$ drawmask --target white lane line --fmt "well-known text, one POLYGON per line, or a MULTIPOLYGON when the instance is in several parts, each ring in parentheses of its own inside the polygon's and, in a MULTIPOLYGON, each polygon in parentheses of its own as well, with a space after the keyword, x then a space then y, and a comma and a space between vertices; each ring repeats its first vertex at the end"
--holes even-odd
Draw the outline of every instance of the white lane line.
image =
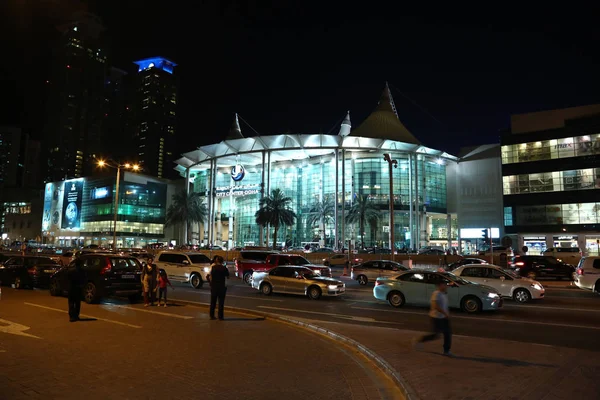
POLYGON ((0 332, 22 336, 34 338, 41 339, 40 337, 30 334, 23 332, 30 329, 30 327, 10 321, 2 319, 0 319, 0 323, 6 325, 0 325, 0 332))
POLYGON ((110 307, 126 309, 136 311, 144 312, 159 315, 165 316, 182 319, 191 319, 195 317, 190 316, 184 316, 176 314, 171 314, 163 312, 143 309, 139 308, 132 307, 119 305, 105 305, 107 306, 103 306, 103 308, 110 308, 110 307))
MULTIPOLYGON (((498 322, 517 323, 535 325, 540 325, 560 327, 574 328, 583 329, 600 330, 600 326, 588 326, 580 325, 564 324, 544 322, 540 322, 523 320, 503 319, 492 318, 470 317, 452 315, 451 318, 454 319, 479 320, 489 322, 498 322)), ((350 307, 356 309, 367 310, 385 312, 389 312, 401 314, 415 314, 424 316, 428 314, 424 312, 403 311, 397 310, 386 310, 373 308, 361 307, 350 307)))
MULTIPOLYGON (((225 298, 240 298, 258 300, 264 301, 279 302, 283 302, 283 300, 275 299, 270 299, 261 297, 241 296, 235 295, 231 295, 227 294, 225 298)), ((210 293, 200 292, 197 294, 210 295, 210 293)))
MULTIPOLYGON (((194 308, 201 308, 197 306, 210 306, 210 303, 205 303, 193 301, 185 300, 175 300, 184 303, 188 306, 194 308)), ((239 311, 231 311, 231 313, 236 314, 243 315, 256 318, 256 314, 250 314, 239 311)))
MULTIPOLYGON (((91 318, 102 321, 134 328, 142 328, 141 326, 125 323, 113 320, 97 317, 85 314, 80 314, 81 317, 87 318, 91 318)), ((25 302, 24 304, 37 307, 54 311, 57 311, 63 313, 68 313, 63 309, 59 309, 45 306, 37 304, 25 302)))
POLYGON ((328 313, 312 311, 295 309, 283 308, 264 306, 258 306, 257 308, 267 309, 281 311, 285 311, 301 313, 306 313, 310 314, 332 316, 338 318, 349 320, 364 322, 374 322, 386 324, 403 325, 403 323, 397 322, 379 321, 369 317, 362 317, 354 316, 332 313, 328 313))
POLYGON ((593 312, 600 313, 600 309, 584 309, 576 308, 562 307, 544 306, 522 305, 512 304, 508 304, 504 303, 503 307, 516 308, 521 308, 526 309, 530 308, 550 310, 572 311, 585 312, 593 312))
POLYGON ((0 350, 0 353, 6 353, 6 350, 0 350))

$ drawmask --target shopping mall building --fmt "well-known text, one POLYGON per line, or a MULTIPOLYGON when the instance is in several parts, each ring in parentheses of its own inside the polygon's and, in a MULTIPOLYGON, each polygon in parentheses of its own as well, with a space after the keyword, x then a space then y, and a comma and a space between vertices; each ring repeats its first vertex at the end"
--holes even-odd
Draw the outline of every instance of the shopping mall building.
MULTIPOLYGON (((374 112, 356 128, 352 129, 349 115, 344 119, 337 134, 286 134, 246 137, 242 134, 237 117, 227 138, 219 143, 204 146, 184 154, 175 167, 189 182, 189 190, 201 193, 205 199, 212 223, 202 225, 192 239, 216 245, 243 246, 272 243, 272 233, 257 224, 255 216, 261 197, 279 187, 291 201, 291 207, 298 216, 293 225, 280 228, 277 240, 278 245, 297 246, 313 243, 338 248, 342 243, 390 248, 390 187, 389 164, 384 159, 384 153, 397 161, 397 168, 393 168, 394 241, 397 248, 419 248, 424 246, 459 247, 460 231, 457 216, 458 158, 444 152, 426 147, 401 123, 387 86, 374 112), (343 216, 364 199, 376 208, 376 217, 366 221, 364 231, 359 233, 359 223, 348 223, 343 216), (333 209, 323 221, 319 218, 318 205, 331 202, 333 209)), ((477 237, 481 235, 481 228, 493 227, 501 229, 502 209, 501 179, 498 175, 494 225, 480 220, 463 231, 477 237)), ((495 238, 501 233, 495 229, 495 238)))

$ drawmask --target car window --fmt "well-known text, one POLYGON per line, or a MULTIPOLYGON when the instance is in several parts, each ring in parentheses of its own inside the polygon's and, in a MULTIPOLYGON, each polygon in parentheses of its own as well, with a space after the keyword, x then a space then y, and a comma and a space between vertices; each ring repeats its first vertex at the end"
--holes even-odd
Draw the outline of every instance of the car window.
POLYGON ((281 276, 281 272, 282 268, 274 268, 269 271, 269 275, 274 276, 281 276))
POLYGON ((297 273, 295 269, 293 268, 289 268, 281 268, 280 276, 285 277, 287 278, 296 276, 297 273))
POLYGON ((486 268, 487 272, 487 277, 491 279, 499 279, 502 277, 507 278, 505 274, 502 272, 496 269, 492 268, 486 268))
POLYGON ((594 259, 593 264, 593 268, 598 269, 600 269, 600 259, 594 259))
POLYGON ((468 268, 464 268, 461 274, 462 277, 483 278, 484 276, 484 268, 474 267, 470 267, 468 268))
POLYGON ((83 267, 86 268, 92 268, 99 267, 102 263, 105 260, 101 257, 88 257, 83 260, 83 267))
POLYGON ((116 270, 135 269, 139 269, 137 262, 134 258, 111 258, 111 264, 113 269, 116 270))
POLYGON ((274 253, 258 252, 241 252, 241 258, 254 261, 265 262, 267 257, 274 253))
POLYGON ((290 257, 290 264, 295 265, 306 265, 311 263, 305 258, 301 256, 293 256, 295 257, 290 257))
POLYGON ((172 254, 166 253, 161 253, 159 256, 158 261, 161 262, 173 262, 172 254))
POLYGON ((404 274, 400 276, 397 278, 398 280, 410 282, 425 283, 425 274, 423 273, 407 273, 409 274, 404 274))
POLYGON ((210 260, 206 255, 202 254, 188 254, 189 259, 190 259, 193 264, 210 263, 210 260))

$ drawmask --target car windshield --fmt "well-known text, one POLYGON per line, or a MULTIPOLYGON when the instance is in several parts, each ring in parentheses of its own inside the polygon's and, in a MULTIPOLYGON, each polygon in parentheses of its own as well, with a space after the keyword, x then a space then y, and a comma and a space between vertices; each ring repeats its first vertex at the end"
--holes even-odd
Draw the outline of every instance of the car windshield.
POLYGON ((189 254, 188 256, 193 264, 210 263, 210 260, 206 255, 202 254, 189 254))
POLYGON ((289 258, 290 264, 295 265, 306 265, 311 263, 306 259, 304 257, 298 256, 296 257, 291 257, 289 258))
POLYGON ((303 276, 307 279, 311 279, 319 277, 320 275, 317 274, 311 270, 305 269, 300 269, 302 270, 297 270, 298 274, 304 275, 303 276))
POLYGON ((449 272, 446 272, 441 274, 442 275, 450 280, 455 282, 460 285, 467 285, 472 283, 454 274, 449 272))
POLYGON ((57 261, 51 258, 43 257, 39 257, 35 259, 35 263, 40 264, 59 264, 57 261))

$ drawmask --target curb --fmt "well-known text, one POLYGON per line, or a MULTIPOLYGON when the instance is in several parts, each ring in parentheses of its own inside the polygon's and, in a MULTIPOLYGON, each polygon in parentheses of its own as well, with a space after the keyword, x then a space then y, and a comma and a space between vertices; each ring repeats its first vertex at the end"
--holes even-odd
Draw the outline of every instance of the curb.
MULTIPOLYGON (((418 400, 420 399, 416 393, 394 368, 382 357, 362 344, 355 340, 328 329, 288 317, 281 316, 276 314, 268 313, 238 307, 224 306, 225 310, 232 312, 254 315, 285 323, 296 325, 300 327, 326 336, 335 341, 342 342, 355 349, 371 361, 384 373, 390 377, 404 395, 407 400, 418 400)), ((184 303, 194 305, 204 305, 209 306, 209 303, 205 303, 173 299, 172 302, 177 303, 184 303)))

